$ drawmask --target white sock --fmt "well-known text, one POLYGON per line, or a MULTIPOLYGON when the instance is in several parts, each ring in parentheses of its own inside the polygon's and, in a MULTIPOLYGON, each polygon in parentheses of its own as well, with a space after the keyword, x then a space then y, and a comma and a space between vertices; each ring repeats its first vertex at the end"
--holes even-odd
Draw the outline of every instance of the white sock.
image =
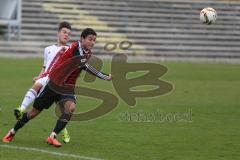
POLYGON ((37 92, 33 89, 29 89, 26 94, 22 102, 21 107, 22 110, 26 110, 30 104, 34 101, 37 95, 37 92))
POLYGON ((12 134, 15 134, 16 132, 13 127, 10 131, 12 134))
POLYGON ((56 138, 56 133, 54 132, 53 131, 50 135, 51 138, 56 138))

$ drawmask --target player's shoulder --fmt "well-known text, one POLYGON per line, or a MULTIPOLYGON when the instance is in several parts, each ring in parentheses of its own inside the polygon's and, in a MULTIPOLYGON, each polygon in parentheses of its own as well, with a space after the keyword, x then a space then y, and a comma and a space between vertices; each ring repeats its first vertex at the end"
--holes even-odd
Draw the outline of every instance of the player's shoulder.
POLYGON ((69 46, 69 48, 74 48, 78 46, 80 42, 81 41, 73 41, 69 46))
POLYGON ((57 47, 57 44, 55 44, 45 47, 45 51, 48 51, 52 49, 57 47))
POLYGON ((61 47, 64 48, 67 50, 70 46, 71 44, 70 45, 68 44, 61 47))

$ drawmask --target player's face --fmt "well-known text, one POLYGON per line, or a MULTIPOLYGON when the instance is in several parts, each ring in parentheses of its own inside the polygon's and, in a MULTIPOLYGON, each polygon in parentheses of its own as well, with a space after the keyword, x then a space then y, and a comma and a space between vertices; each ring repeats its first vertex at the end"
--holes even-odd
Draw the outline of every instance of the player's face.
POLYGON ((94 35, 88 35, 87 37, 83 38, 81 38, 81 44, 83 48, 87 50, 91 50, 96 42, 96 36, 94 35))
POLYGON ((66 45, 70 39, 71 32, 72 31, 66 28, 62 28, 58 33, 58 40, 59 44, 64 45, 66 45))

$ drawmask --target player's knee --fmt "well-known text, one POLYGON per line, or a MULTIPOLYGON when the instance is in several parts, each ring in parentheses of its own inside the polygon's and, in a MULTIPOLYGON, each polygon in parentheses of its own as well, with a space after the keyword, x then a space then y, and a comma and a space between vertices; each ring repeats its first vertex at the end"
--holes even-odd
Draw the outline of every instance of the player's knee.
POLYGON ((73 113, 74 112, 76 107, 75 103, 72 103, 69 107, 69 112, 73 113))
POLYGON ((67 101, 66 103, 65 101, 65 112, 69 112, 72 113, 75 111, 76 105, 75 103, 71 101, 67 101))
POLYGON ((64 104, 64 112, 63 110, 61 117, 60 115, 59 120, 66 122, 70 121, 71 118, 73 113, 75 110, 76 106, 74 102, 70 101, 65 101, 64 104))

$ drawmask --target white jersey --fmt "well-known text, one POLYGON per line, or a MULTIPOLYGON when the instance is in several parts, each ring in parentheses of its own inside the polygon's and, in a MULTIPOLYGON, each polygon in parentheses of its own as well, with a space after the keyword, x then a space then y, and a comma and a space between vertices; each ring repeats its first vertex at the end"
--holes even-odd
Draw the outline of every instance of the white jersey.
POLYGON ((45 71, 44 69, 45 73, 49 68, 49 67, 53 67, 51 66, 49 65, 51 65, 53 60, 57 60, 59 58, 55 56, 57 55, 57 53, 64 47, 66 48, 64 49, 68 49, 68 46, 57 46, 56 44, 54 45, 52 45, 45 48, 44 53, 44 62, 43 66, 45 67, 45 71))
MULTIPOLYGON (((51 69, 58 59, 60 55, 59 52, 63 47, 67 50, 68 48, 68 46, 58 46, 55 44, 56 45, 52 45, 45 48, 44 53, 44 60, 43 67, 45 67, 45 68, 44 72, 47 73, 45 72, 49 72, 50 68, 51 69)), ((40 76, 38 80, 36 80, 36 82, 42 84, 40 85, 45 86, 47 84, 48 80, 48 74, 46 75, 44 75, 44 73, 43 74, 44 76, 40 76)))

